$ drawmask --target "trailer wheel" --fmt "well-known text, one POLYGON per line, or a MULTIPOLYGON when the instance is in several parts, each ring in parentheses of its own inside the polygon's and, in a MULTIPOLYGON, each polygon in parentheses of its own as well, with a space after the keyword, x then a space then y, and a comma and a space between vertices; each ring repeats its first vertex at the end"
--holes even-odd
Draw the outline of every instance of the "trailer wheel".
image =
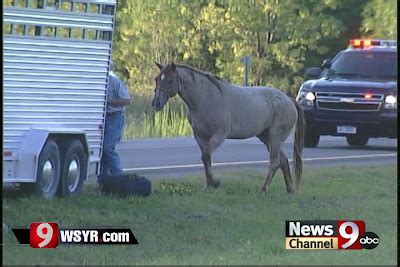
POLYGON ((57 191, 60 181, 60 173, 61 168, 59 148, 54 140, 49 139, 46 143, 41 152, 39 158, 37 174, 37 179, 35 183, 25 183, 21 184, 21 189, 27 193, 35 193, 43 197, 48 199, 52 198, 56 195, 57 191))
POLYGON ((88 157, 85 152, 84 148, 81 142, 77 140, 72 140, 65 146, 67 150, 63 161, 62 174, 62 192, 63 196, 68 196, 79 195, 82 189, 84 180, 85 180, 87 173, 87 165, 88 157))

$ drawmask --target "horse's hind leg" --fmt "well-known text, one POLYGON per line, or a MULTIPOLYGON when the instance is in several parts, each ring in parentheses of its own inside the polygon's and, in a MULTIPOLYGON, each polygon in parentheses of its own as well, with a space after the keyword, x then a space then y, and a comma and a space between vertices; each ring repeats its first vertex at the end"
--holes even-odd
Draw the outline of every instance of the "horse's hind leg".
POLYGON ((264 183, 262 187, 261 188, 261 192, 266 192, 269 188, 273 178, 277 170, 280 166, 280 159, 282 143, 283 143, 280 139, 280 135, 271 134, 270 132, 269 139, 269 147, 268 145, 270 152, 270 164, 268 168, 268 172, 264 183))
MULTIPOLYGON (((289 163, 287 158, 281 149, 280 156, 280 167, 283 173, 285 181, 287 192, 291 193, 295 192, 294 187, 293 189, 293 184, 291 176, 290 171, 289 163)), ((270 151, 269 146, 268 130, 265 130, 261 135, 257 136, 265 145, 266 146, 268 151, 270 151)))
POLYGON ((280 157, 280 167, 283 173, 285 181, 286 187, 288 193, 294 193, 295 191, 294 187, 293 186, 293 182, 291 177, 289 163, 287 158, 285 154, 281 150, 280 157))

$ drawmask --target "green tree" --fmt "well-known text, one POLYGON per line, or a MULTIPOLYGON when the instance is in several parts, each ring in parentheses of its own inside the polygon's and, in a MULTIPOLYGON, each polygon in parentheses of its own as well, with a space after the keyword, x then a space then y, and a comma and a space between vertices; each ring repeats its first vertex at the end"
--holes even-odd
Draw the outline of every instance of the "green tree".
POLYGON ((371 0, 365 7, 362 14, 363 16, 362 26, 361 29, 364 36, 368 37, 386 39, 397 39, 397 0, 371 0))
POLYGON ((118 73, 125 77, 132 92, 140 92, 144 86, 147 90, 150 84, 154 85, 154 79, 157 69, 153 61, 164 63, 172 61, 176 61, 181 44, 181 36, 180 29, 187 24, 185 18, 176 12, 179 8, 179 1, 165 1, 149 0, 145 1, 137 0, 131 1, 121 1, 118 7, 117 13, 115 37, 113 50, 114 50, 113 56, 118 73))
POLYGON ((329 47, 319 44, 319 41, 325 38, 338 36, 344 27, 334 16, 326 16, 326 11, 331 9, 332 1, 302 1, 274 0, 258 1, 254 0, 242 1, 226 0, 228 1, 210 1, 208 5, 203 8, 197 21, 197 25, 207 34, 209 52, 215 55, 215 64, 220 75, 234 83, 242 84, 244 71, 242 61, 243 56, 248 55, 252 57, 251 75, 250 80, 253 85, 269 85, 278 87, 285 91, 293 94, 297 89, 297 85, 303 80, 301 71, 305 65, 307 53, 321 54, 326 53, 329 47))
POLYGON ((329 9, 325 9, 324 14, 326 16, 332 17, 341 22, 342 26, 339 35, 326 36, 318 41, 316 45, 326 47, 325 52, 320 53, 316 53, 312 50, 308 50, 306 56, 306 65, 307 67, 320 65, 323 59, 327 58, 331 58, 339 52, 348 46, 350 39, 359 38, 360 36, 360 30, 362 19, 362 10, 368 2, 364 0, 333 0, 328 2, 330 7, 329 9))
POLYGON ((244 70, 242 59, 245 55, 250 55, 252 59, 250 80, 252 85, 266 85, 275 86, 294 95, 303 78, 304 70, 311 63, 315 64, 320 63, 323 57, 334 55, 337 51, 345 47, 352 32, 360 27, 361 17, 357 18, 356 14, 361 12, 365 2, 361 0, 354 0, 351 5, 346 0, 300 0, 296 1, 284 0, 224 0, 196 1, 182 0, 146 1, 134 0, 132 1, 121 1, 117 13, 117 26, 114 45, 114 58, 117 68, 127 80, 133 92, 153 92, 147 88, 154 86, 154 77, 157 72, 153 61, 164 63, 175 61, 188 64, 217 74, 233 83, 242 84, 244 70), (345 25, 351 21, 355 21, 349 28, 345 25))

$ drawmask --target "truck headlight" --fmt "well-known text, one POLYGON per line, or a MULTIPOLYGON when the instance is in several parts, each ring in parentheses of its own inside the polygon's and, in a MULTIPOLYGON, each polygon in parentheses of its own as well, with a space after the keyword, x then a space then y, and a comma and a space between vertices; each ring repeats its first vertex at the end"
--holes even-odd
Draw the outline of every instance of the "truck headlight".
POLYGON ((296 99, 300 104, 308 106, 313 106, 314 104, 315 98, 316 98, 314 93, 310 91, 306 90, 303 89, 303 85, 300 89, 296 99))
POLYGON ((309 101, 314 101, 315 100, 315 96, 313 92, 307 92, 305 95, 305 99, 309 101))
POLYGON ((397 97, 393 95, 387 95, 385 99, 385 103, 384 107, 388 109, 392 109, 397 108, 397 97))

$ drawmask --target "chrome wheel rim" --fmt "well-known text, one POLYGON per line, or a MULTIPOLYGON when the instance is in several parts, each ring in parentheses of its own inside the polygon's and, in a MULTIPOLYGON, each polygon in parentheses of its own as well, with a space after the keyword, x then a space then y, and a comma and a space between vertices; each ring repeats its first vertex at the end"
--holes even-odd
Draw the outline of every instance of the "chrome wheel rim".
POLYGON ((77 188, 79 183, 80 177, 81 167, 78 159, 75 155, 73 159, 70 163, 68 167, 67 183, 68 189, 70 192, 74 192, 77 188))
POLYGON ((55 173, 53 164, 51 160, 49 159, 47 159, 43 166, 42 170, 42 174, 41 185, 43 191, 47 193, 48 192, 50 191, 54 182, 55 178, 55 173))

